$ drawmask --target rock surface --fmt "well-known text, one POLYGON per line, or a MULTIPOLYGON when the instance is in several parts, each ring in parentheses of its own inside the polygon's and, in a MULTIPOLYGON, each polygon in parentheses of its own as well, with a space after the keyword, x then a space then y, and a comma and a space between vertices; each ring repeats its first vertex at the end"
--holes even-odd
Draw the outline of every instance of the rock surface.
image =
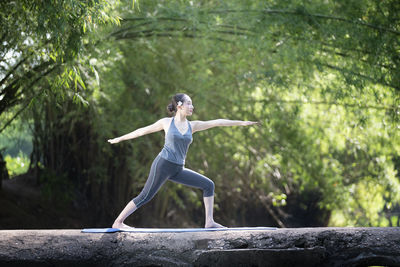
POLYGON ((177 233, 140 233, 124 232, 100 234, 96 233, 82 233, 78 230, 0 230, 0 266, 301 266, 368 266, 373 265, 400 266, 400 228, 286 228, 276 230, 264 231, 233 231, 177 233))

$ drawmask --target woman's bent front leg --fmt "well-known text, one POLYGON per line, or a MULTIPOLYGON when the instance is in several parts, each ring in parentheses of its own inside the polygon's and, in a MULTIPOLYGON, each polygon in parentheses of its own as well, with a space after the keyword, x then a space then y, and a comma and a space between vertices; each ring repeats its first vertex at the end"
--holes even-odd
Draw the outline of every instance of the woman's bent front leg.
POLYGON ((193 187, 203 189, 203 196, 205 208, 205 228, 220 228, 225 227, 215 222, 213 218, 214 191, 215 186, 212 180, 196 172, 189 169, 183 168, 178 174, 173 177, 169 178, 170 180, 175 182, 193 187))

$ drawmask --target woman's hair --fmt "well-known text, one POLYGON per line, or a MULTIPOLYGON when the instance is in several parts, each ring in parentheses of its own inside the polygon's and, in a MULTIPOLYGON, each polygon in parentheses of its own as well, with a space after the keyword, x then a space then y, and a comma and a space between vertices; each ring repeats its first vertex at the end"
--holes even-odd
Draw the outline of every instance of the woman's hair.
POLYGON ((179 93, 175 95, 172 97, 170 104, 167 107, 167 109, 169 112, 171 114, 177 111, 178 102, 181 101, 183 104, 185 101, 185 97, 186 95, 182 93, 179 93))

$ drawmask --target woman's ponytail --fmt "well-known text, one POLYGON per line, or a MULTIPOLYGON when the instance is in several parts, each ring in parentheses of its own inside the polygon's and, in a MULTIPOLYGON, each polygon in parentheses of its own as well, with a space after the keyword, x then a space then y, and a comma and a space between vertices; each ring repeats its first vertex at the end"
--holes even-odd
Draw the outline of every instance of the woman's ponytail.
POLYGON ((172 97, 171 102, 168 104, 167 109, 170 114, 172 114, 177 111, 177 107, 179 102, 184 103, 185 94, 181 93, 178 93, 172 97))

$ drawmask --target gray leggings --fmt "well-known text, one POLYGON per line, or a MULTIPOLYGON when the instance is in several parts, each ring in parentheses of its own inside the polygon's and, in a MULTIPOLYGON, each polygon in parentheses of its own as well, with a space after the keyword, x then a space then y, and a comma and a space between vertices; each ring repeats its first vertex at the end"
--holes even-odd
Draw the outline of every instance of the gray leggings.
POLYGON ((214 195, 214 185, 213 181, 206 177, 200 174, 189 169, 184 168, 183 165, 176 164, 169 161, 165 159, 158 155, 152 163, 149 175, 144 187, 140 194, 132 200, 138 209, 139 208, 146 203, 152 199, 159 189, 165 182, 166 180, 170 180, 175 182, 193 187, 203 189, 203 197, 208 197, 214 195))

